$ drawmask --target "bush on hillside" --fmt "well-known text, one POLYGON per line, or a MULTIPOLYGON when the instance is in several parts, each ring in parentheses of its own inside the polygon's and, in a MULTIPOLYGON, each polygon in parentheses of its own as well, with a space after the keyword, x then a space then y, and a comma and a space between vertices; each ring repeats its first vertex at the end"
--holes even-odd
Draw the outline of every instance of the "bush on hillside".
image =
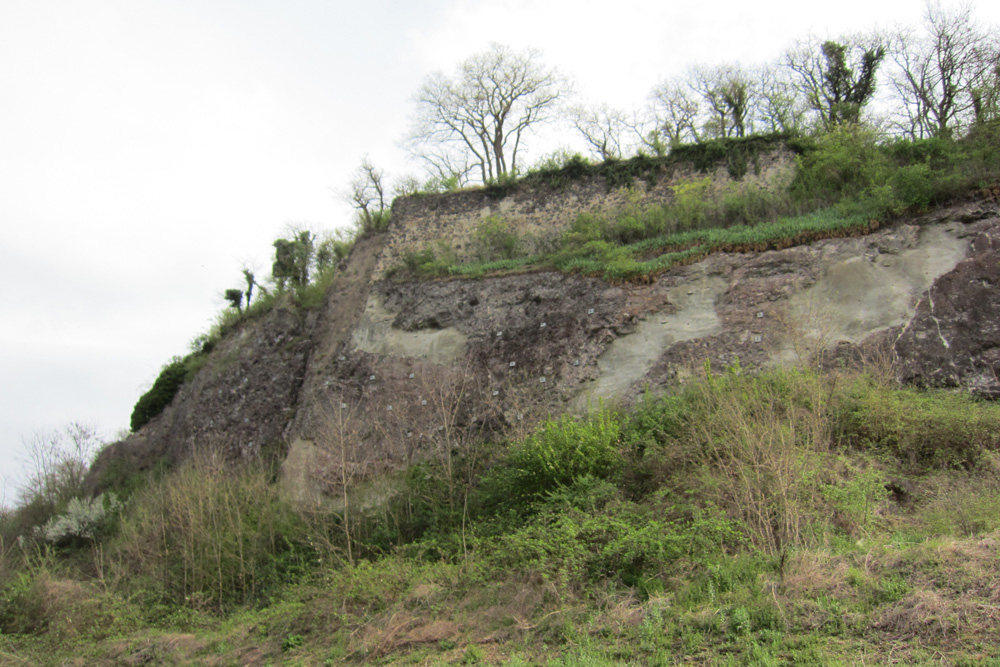
POLYGON ((599 480, 615 480, 621 476, 625 462, 620 447, 621 424, 618 415, 610 411, 601 410, 584 419, 575 419, 568 415, 545 423, 532 435, 509 452, 504 463, 493 472, 484 484, 485 504, 499 507, 518 506, 524 509, 555 491, 571 486, 578 479, 589 477, 599 480))
POLYGON ((99 495, 93 498, 73 498, 69 503, 64 513, 53 517, 38 529, 39 534, 45 541, 61 546, 93 541, 105 530, 111 520, 121 508, 122 504, 113 493, 99 495))
POLYGON ((482 262, 514 259, 519 255, 521 243, 516 232, 507 221, 494 214, 483 219, 474 232, 474 246, 477 258, 482 262))
POLYGON ((938 390, 894 389, 875 386, 863 380, 857 380, 848 393, 836 416, 836 426, 841 443, 854 448, 883 452, 914 468, 971 468, 977 465, 985 453, 1000 449, 1000 406, 980 401, 968 395, 938 390))
POLYGON ((184 360, 176 358, 166 366, 162 370, 150 389, 142 395, 135 405, 131 416, 130 425, 132 431, 136 432, 163 411, 170 404, 184 382, 187 374, 187 370, 184 360))

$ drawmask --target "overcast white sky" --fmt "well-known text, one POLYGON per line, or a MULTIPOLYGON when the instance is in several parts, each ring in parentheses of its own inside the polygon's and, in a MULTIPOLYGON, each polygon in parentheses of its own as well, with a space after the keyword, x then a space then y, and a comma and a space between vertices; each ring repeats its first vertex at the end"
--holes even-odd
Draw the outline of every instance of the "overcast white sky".
MULTIPOLYGON (((267 275, 272 242, 289 222, 326 230, 349 224, 350 212, 334 195, 366 154, 393 176, 420 170, 399 146, 413 108, 410 99, 425 75, 454 66, 492 41, 543 50, 544 60, 574 77, 581 98, 627 108, 640 106, 655 83, 692 65, 736 60, 748 64, 775 59, 788 44, 811 33, 823 37, 920 20, 923 0, 841 0, 835 3, 644 0, 156 0, 0 0, 0 471, 0 500, 14 498, 25 438, 77 419, 98 426, 107 437, 126 427, 133 404, 170 357, 187 353, 190 340, 207 329, 222 306, 222 290, 240 285, 240 263, 250 261, 267 275)), ((1000 23, 1000 3, 979 3, 976 14, 985 22, 1000 23)))

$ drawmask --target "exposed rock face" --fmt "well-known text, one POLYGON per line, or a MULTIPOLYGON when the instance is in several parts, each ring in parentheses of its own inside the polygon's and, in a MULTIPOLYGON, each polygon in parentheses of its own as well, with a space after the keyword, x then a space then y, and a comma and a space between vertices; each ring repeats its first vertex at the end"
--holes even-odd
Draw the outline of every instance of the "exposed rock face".
POLYGON ((115 460, 123 461, 125 470, 147 470, 163 462, 172 464, 197 451, 213 450, 232 460, 249 460, 263 453, 277 454, 286 448, 299 422, 304 422, 318 409, 324 409, 315 383, 323 381, 318 370, 349 335, 366 300, 372 266, 382 247, 382 238, 359 240, 350 263, 339 275, 327 294, 327 303, 321 312, 305 315, 296 309, 276 308, 259 319, 246 322, 216 346, 205 365, 190 382, 185 383, 165 411, 127 440, 111 445, 92 466, 88 484, 92 489, 100 485, 115 460))
POLYGON ((253 459, 264 449, 281 447, 294 414, 312 344, 307 335, 311 325, 298 313, 279 307, 222 341, 212 352, 206 365, 181 390, 164 412, 131 437, 106 449, 91 468, 90 486, 99 484, 117 458, 124 463, 124 470, 148 470, 161 462, 172 464, 199 450, 214 449, 233 459, 253 459))
POLYGON ((467 443, 525 429, 536 420, 603 401, 630 401, 647 389, 662 389, 706 362, 719 369, 738 360, 743 367, 810 363, 820 351, 836 348, 840 354, 880 345, 895 357, 903 380, 925 385, 965 387, 991 395, 1000 394, 995 368, 1000 359, 1000 221, 994 201, 957 207, 863 236, 827 240, 804 246, 752 254, 719 254, 664 274, 649 285, 610 285, 598 279, 547 272, 473 279, 408 282, 381 281, 376 270, 389 250, 384 238, 362 241, 329 293, 327 306, 309 319, 281 310, 248 325, 212 353, 211 360, 161 417, 113 451, 149 465, 159 457, 175 459, 200 446, 218 446, 235 459, 255 454, 268 441, 280 441, 290 446, 284 474, 290 493, 304 500, 336 487, 343 474, 372 474, 428 456, 444 456, 467 443))
POLYGON ((920 298, 915 315, 903 328, 893 344, 899 359, 901 380, 925 386, 963 387, 990 397, 1000 396, 1000 290, 1000 231, 994 219, 970 226, 970 230, 982 230, 974 237, 967 256, 951 271, 941 277, 920 298))

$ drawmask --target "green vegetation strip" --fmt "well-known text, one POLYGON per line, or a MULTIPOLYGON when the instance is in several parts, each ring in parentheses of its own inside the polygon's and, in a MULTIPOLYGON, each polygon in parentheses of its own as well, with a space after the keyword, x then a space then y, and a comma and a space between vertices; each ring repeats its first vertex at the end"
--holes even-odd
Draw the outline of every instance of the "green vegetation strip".
POLYGON ((564 272, 600 276, 612 282, 647 279, 675 266, 693 262, 715 252, 746 252, 789 247, 822 239, 870 232, 877 228, 879 223, 860 214, 844 215, 833 209, 826 209, 802 216, 782 218, 776 221, 757 224, 693 230, 665 235, 625 245, 616 245, 603 241, 589 242, 576 249, 569 249, 549 255, 453 265, 447 268, 447 275, 466 277, 480 277, 484 275, 530 269, 556 269, 564 272), (651 259, 642 260, 637 258, 655 254, 651 259))
POLYGON ((1000 471, 1000 406, 962 394, 898 388, 887 373, 772 370, 753 376, 737 366, 718 372, 704 366, 670 395, 648 396, 630 411, 599 409, 581 418, 550 418, 524 437, 502 439, 488 449, 461 438, 401 472, 350 481, 339 504, 295 507, 281 492, 269 465, 230 467, 209 456, 110 490, 122 503, 52 506, 46 531, 16 530, 41 518, 38 502, 15 509, 0 520, 0 662, 7 664, 233 664, 256 664, 759 665, 904 664, 999 665, 996 583, 999 579, 1000 471))

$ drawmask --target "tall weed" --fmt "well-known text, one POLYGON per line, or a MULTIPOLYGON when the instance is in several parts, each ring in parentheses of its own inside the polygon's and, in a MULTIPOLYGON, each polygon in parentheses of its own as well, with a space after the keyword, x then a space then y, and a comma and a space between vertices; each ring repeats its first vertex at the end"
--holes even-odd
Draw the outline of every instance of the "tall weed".
MULTIPOLYGON (((660 433, 652 435, 686 471, 676 478, 707 505, 717 507, 741 526, 751 546, 764 552, 775 554, 811 540, 814 521, 819 517, 817 482, 812 473, 828 448, 829 440, 825 418, 828 391, 817 374, 783 370, 769 371, 753 378, 735 366, 718 375, 707 368, 704 376, 689 383, 659 421, 647 414, 643 419, 660 433)), ((659 448, 646 437, 644 445, 648 457, 659 448)))
POLYGON ((263 466, 253 466, 240 470, 230 468, 214 455, 196 455, 185 467, 139 491, 133 498, 130 509, 109 552, 109 567, 122 581, 155 587, 170 602, 218 612, 265 599, 286 579, 301 571, 308 553, 302 523, 281 498, 263 466))

